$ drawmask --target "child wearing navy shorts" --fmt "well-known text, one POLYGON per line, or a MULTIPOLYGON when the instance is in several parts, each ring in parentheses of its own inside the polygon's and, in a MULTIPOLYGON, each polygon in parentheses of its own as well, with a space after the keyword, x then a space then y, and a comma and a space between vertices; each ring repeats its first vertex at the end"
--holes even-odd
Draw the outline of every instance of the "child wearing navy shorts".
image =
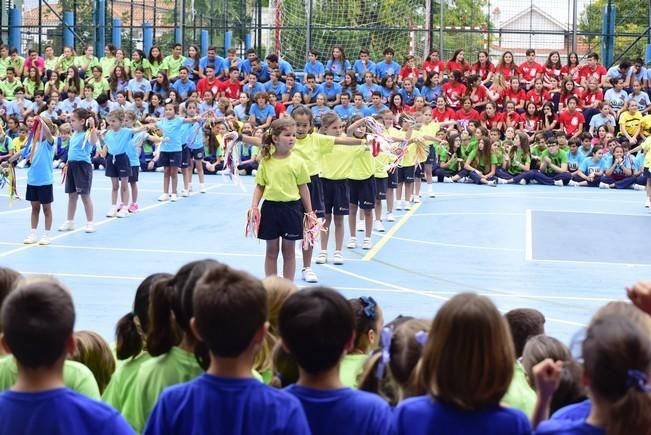
POLYGON ((265 276, 277 275, 277 263, 279 252, 282 249, 283 261, 283 278, 293 281, 295 274, 295 241, 303 239, 303 211, 317 219, 312 210, 309 190, 307 186, 310 180, 305 162, 292 152, 296 139, 296 124, 293 119, 286 118, 273 121, 269 131, 263 136, 260 156, 262 157, 256 177, 256 184, 252 201, 252 210, 257 210, 260 202, 264 198, 261 213, 258 237, 266 241, 265 276))
POLYGON ((91 112, 78 108, 73 111, 69 121, 74 132, 70 139, 68 155, 68 161, 64 169, 66 175, 65 186, 65 191, 69 196, 67 211, 67 221, 59 227, 59 231, 72 231, 74 227, 74 219, 78 198, 81 197, 85 212, 87 221, 85 228, 85 233, 92 233, 96 231, 93 221, 93 204, 90 195, 92 183, 93 166, 91 162, 91 151, 98 141, 95 125, 95 119, 91 112))
MULTIPOLYGON (((182 197, 187 197, 192 190, 192 176, 196 166, 200 184, 200 193, 206 193, 203 166, 204 149, 203 140, 202 125, 198 122, 185 124, 185 136, 182 151, 182 161, 183 179, 184 187, 182 193, 182 197)), ((189 117, 195 117, 198 112, 198 106, 196 101, 187 101, 186 106, 186 112, 189 117)))
POLYGON ((52 133, 56 128, 49 119, 42 117, 40 120, 40 124, 43 134, 44 140, 38 142, 38 138, 33 138, 32 148, 28 159, 31 164, 28 170, 27 181, 26 200, 31 202, 31 231, 28 237, 24 241, 25 244, 33 244, 37 242, 37 230, 41 207, 43 210, 45 225, 45 231, 42 237, 38 242, 41 245, 49 245, 49 235, 52 224, 52 217, 51 204, 53 201, 53 168, 51 163, 56 152, 55 138, 52 133))

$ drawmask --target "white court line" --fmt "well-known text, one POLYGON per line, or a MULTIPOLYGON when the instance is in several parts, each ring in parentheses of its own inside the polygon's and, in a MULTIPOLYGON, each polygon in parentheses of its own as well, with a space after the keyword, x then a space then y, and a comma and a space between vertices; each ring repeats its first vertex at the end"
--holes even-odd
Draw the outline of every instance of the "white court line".
MULTIPOLYGON (((425 292, 411 289, 372 278, 342 269, 325 264, 324 267, 342 274, 350 276, 362 280, 387 287, 402 291, 402 292, 415 294, 439 300, 446 301, 451 298, 442 296, 429 292, 425 292)), ((546 316, 546 320, 569 325, 584 327, 585 324, 578 322, 554 318, 546 316)), ((507 310, 498 310, 503 313, 507 310)), ((513 297, 517 297, 517 295, 510 295, 513 297)))
POLYGON ((523 216, 523 213, 507 212, 433 212, 429 213, 418 213, 413 215, 414 217, 431 216, 523 216))
POLYGON ((532 235, 532 209, 526 209, 525 228, 525 261, 532 261, 532 250, 533 246, 532 235))
POLYGON ((627 200, 617 200, 616 198, 608 197, 587 197, 591 192, 582 192, 581 197, 575 197, 579 194, 562 195, 546 194, 535 194, 517 193, 513 193, 437 193, 436 198, 472 197, 520 198, 531 199, 547 199, 562 200, 583 201, 588 202, 592 201, 613 203, 611 202, 622 203, 639 204, 639 201, 627 200))
MULTIPOLYGON (((38 244, 33 244, 29 245, 26 245, 0 254, 0 257, 5 257, 29 249, 39 246, 38 244)), ((67 232, 51 238, 50 241, 53 242, 69 236, 73 234, 79 233, 84 231, 84 226, 82 226, 75 230, 67 232)), ((141 208, 138 213, 140 213, 167 205, 172 203, 168 201, 166 202, 160 202, 141 208)), ((95 223, 95 227, 101 226, 110 222, 122 220, 118 218, 108 218, 95 223)), ((219 188, 226 185, 216 184, 208 187, 207 190, 219 188)), ((193 192, 190 196, 199 195, 199 192, 193 192)), ((82 209, 81 213, 84 213, 82 209)), ((81 208, 83 208, 82 204, 81 208)))
POLYGON ((555 213, 578 214, 597 214, 601 215, 622 216, 639 216, 639 217, 643 216, 647 217, 650 215, 647 213, 643 214, 625 213, 619 213, 596 211, 569 210, 557 210, 537 209, 533 209, 530 211, 537 212, 555 213))
POLYGON ((123 280, 134 281, 141 281, 146 277, 136 276, 114 275, 85 274, 73 273, 62 273, 42 272, 20 271, 19 273, 26 275, 52 276, 69 277, 78 278, 101 279, 123 280))
POLYGON ((1 215, 11 214, 23 212, 29 210, 31 210, 31 207, 23 207, 25 208, 7 210, 5 211, 1 211, 0 214, 1 215))
MULTIPOLYGON (((398 237, 395 236, 391 239, 402 241, 433 246, 441 246, 457 248, 466 249, 491 250, 511 252, 522 252, 522 249, 497 247, 483 246, 472 245, 456 244, 440 242, 436 242, 421 240, 398 237)), ((373 233, 378 235, 382 233, 373 233)))
POLYGON ((612 267, 613 266, 618 266, 630 268, 633 267, 651 267, 651 263, 621 263, 617 262, 595 261, 568 260, 564 259, 532 259, 531 262, 554 263, 564 263, 585 265, 606 266, 612 267))

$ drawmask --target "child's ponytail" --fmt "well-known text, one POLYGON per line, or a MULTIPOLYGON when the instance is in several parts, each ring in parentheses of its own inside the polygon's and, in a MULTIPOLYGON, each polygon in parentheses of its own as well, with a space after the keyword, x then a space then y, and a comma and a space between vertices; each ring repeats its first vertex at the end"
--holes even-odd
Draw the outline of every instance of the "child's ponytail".
POLYGON ((146 345, 149 353, 153 356, 158 356, 166 353, 170 351, 172 347, 180 343, 182 334, 174 318, 173 308, 176 304, 177 297, 175 287, 176 277, 172 278, 165 278, 156 282, 151 291, 149 309, 149 315, 151 324, 150 329, 147 334, 146 345))
POLYGON ((271 156, 272 152, 272 146, 274 145, 273 136, 279 136, 285 129, 296 126, 296 122, 291 118, 281 118, 273 121, 268 129, 264 133, 262 139, 262 143, 260 151, 260 155, 262 159, 267 159, 271 156))
POLYGON ((138 287, 136 293, 132 312, 126 314, 118 321, 115 332, 116 340, 116 355, 119 360, 124 360, 138 356, 142 351, 144 347, 145 337, 149 329, 149 307, 150 293, 157 280, 172 277, 170 274, 157 273, 151 275, 144 279, 138 287))
POLYGON ((88 111, 87 109, 81 108, 75 108, 72 113, 80 120, 83 121, 83 129, 85 132, 88 128, 87 124, 88 120, 88 119, 92 118, 96 121, 92 112, 88 111))

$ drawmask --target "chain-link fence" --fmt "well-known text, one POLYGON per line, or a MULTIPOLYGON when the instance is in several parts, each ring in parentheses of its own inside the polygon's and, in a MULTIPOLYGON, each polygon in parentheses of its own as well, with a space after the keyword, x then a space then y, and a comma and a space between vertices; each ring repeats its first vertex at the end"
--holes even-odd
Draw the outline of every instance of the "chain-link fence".
POLYGON ((520 62, 528 48, 535 48, 539 62, 545 61, 550 52, 558 51, 564 59, 572 51, 581 58, 593 51, 609 54, 604 63, 624 55, 629 58, 644 57, 647 45, 651 42, 649 0, 401 0, 242 0, 0 0, 2 39, 6 43, 15 24, 10 22, 10 8, 21 9, 20 42, 23 51, 33 47, 41 52, 49 44, 58 52, 62 49, 66 27, 73 35, 76 48, 110 42, 117 37, 126 51, 147 46, 145 26, 151 25, 152 43, 167 49, 171 43, 195 44, 206 43, 222 49, 232 47, 243 53, 251 45, 261 53, 278 52, 298 69, 302 67, 308 49, 316 49, 326 61, 334 45, 343 47, 349 58, 356 58, 360 48, 368 48, 372 58, 379 58, 384 48, 390 45, 396 52, 396 60, 402 62, 408 53, 422 60, 432 48, 440 48, 443 59, 449 59, 456 49, 466 50, 466 59, 475 62, 478 50, 486 50, 497 63, 505 51, 512 52, 516 62, 520 62), (66 13, 73 19, 66 26, 66 13), (615 15, 606 13, 610 4, 615 15))

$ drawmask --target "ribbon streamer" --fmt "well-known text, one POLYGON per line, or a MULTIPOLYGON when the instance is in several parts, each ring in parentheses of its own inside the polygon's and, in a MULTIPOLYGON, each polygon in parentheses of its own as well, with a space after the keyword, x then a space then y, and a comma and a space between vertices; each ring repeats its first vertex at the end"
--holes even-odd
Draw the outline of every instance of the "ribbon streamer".
POLYGON ((252 208, 247 211, 246 225, 245 228, 245 238, 251 237, 256 238, 258 237, 258 233, 260 221, 260 212, 258 208, 252 208))
POLYGON ((320 235, 321 232, 326 232, 327 230, 324 225, 325 224, 313 215, 305 213, 303 221, 303 250, 307 250, 315 245, 316 241, 320 235))

